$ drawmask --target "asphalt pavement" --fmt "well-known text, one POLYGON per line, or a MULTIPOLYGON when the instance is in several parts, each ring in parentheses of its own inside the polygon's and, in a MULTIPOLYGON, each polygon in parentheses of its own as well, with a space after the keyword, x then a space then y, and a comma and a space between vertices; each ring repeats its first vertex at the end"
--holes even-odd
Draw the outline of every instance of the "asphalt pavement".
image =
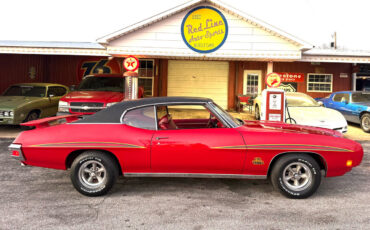
POLYGON ((318 192, 311 197, 303 200, 296 200, 288 199, 273 190, 271 184, 265 180, 198 179, 164 178, 145 178, 125 179, 121 178, 111 192, 107 196, 94 198, 82 196, 72 186, 69 176, 69 171, 65 171, 31 167, 21 167, 19 163, 10 157, 7 147, 13 139, 0 139, 0 229, 161 229, 189 229, 193 230, 210 229, 353 229, 370 229, 370 142, 361 142, 365 150, 363 163, 344 176, 331 178, 324 178, 318 192))

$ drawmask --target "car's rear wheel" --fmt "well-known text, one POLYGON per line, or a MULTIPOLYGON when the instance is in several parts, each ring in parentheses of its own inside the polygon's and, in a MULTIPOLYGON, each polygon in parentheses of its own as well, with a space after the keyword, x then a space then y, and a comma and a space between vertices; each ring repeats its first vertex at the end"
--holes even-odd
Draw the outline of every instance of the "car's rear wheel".
POLYGON ((91 196, 98 196, 106 194, 114 185, 119 174, 119 170, 117 165, 113 158, 108 155, 98 151, 87 151, 76 158, 73 162, 71 168, 71 180, 74 186, 77 191, 84 195, 91 196))
POLYGON ((363 130, 364 131, 368 133, 370 132, 370 114, 368 113, 366 113, 361 116, 361 121, 360 123, 361 127, 363 130))
POLYGON ((273 167, 270 178, 274 188, 287 197, 299 199, 306 198, 312 195, 318 188, 321 182, 321 175, 320 168, 318 164, 313 158, 308 155, 304 154, 290 154, 280 158, 273 167))
POLYGON ((257 104, 255 107, 255 118, 256 120, 260 120, 260 114, 259 107, 257 104))

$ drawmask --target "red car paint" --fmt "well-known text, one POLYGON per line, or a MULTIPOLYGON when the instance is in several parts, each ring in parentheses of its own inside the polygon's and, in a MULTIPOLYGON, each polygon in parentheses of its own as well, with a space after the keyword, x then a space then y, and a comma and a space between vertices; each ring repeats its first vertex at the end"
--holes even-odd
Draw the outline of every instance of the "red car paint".
MULTIPOLYGON (((326 129, 272 122, 252 122, 246 121, 246 124, 235 128, 219 128, 160 130, 149 130, 132 127, 124 124, 80 124, 68 123, 52 126, 47 125, 51 120, 42 119, 27 125, 40 127, 33 130, 22 132, 12 143, 22 145, 22 151, 25 159, 23 163, 28 165, 65 170, 68 166, 68 156, 76 151, 92 149, 110 151, 118 160, 123 174, 128 173, 185 173, 254 175, 259 176, 267 176, 273 159, 281 154, 292 152, 301 152, 315 153, 325 168, 327 177, 338 176, 345 174, 360 163, 363 157, 363 150, 361 144, 348 139, 342 138, 340 133, 326 129), (354 162, 350 167, 346 166, 347 159, 354 162), (165 137, 165 139, 159 139, 156 137, 165 137)), ((59 120, 56 116, 53 120, 59 120)), ((198 118, 195 122, 201 122, 198 118)))
MULTIPOLYGON (((109 102, 110 103, 120 102, 124 100, 124 92, 104 91, 90 91, 77 90, 69 93, 60 99, 60 101, 67 102, 69 106, 71 102, 90 103, 102 103, 105 108, 109 102)), ((91 76, 97 77, 118 78, 122 78, 122 81, 124 81, 124 78, 122 74, 96 74, 91 76)), ((69 109, 69 113, 71 114, 86 115, 90 115, 96 112, 75 112, 69 109)), ((141 98, 143 97, 144 89, 141 87, 139 87, 139 93, 138 97, 141 98)))

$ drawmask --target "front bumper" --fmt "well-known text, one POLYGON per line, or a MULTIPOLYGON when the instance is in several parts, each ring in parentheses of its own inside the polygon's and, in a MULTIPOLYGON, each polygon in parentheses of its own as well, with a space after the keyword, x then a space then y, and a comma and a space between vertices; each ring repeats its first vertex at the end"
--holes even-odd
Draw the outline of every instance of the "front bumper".
POLYGON ((3 125, 8 125, 6 124, 10 125, 17 124, 14 119, 13 117, 0 117, 0 124, 3 125))
POLYGON ((19 144, 14 144, 12 143, 8 148, 11 152, 11 156, 15 159, 20 160, 18 161, 24 162, 25 160, 24 154, 23 154, 22 150, 22 146, 19 144))

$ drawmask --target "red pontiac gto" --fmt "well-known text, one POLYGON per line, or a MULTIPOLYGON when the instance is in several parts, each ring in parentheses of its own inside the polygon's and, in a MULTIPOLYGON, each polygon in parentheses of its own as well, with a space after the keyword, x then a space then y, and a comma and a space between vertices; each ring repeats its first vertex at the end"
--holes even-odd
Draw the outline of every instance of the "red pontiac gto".
POLYGON ((22 132, 9 147, 13 157, 20 160, 25 165, 44 167, 65 170, 71 168, 71 179, 74 186, 80 193, 90 196, 97 196, 105 194, 111 189, 119 175, 127 177, 200 177, 254 179, 270 179, 274 187, 287 197, 294 198, 305 198, 313 194, 319 187, 322 175, 330 177, 343 175, 361 162, 363 155, 362 146, 357 142, 343 138, 341 133, 332 130, 274 122, 256 122, 237 120, 227 113, 210 99, 179 97, 160 97, 121 102, 79 121, 74 115, 47 118, 28 122, 23 125, 36 127, 31 130, 22 132))

